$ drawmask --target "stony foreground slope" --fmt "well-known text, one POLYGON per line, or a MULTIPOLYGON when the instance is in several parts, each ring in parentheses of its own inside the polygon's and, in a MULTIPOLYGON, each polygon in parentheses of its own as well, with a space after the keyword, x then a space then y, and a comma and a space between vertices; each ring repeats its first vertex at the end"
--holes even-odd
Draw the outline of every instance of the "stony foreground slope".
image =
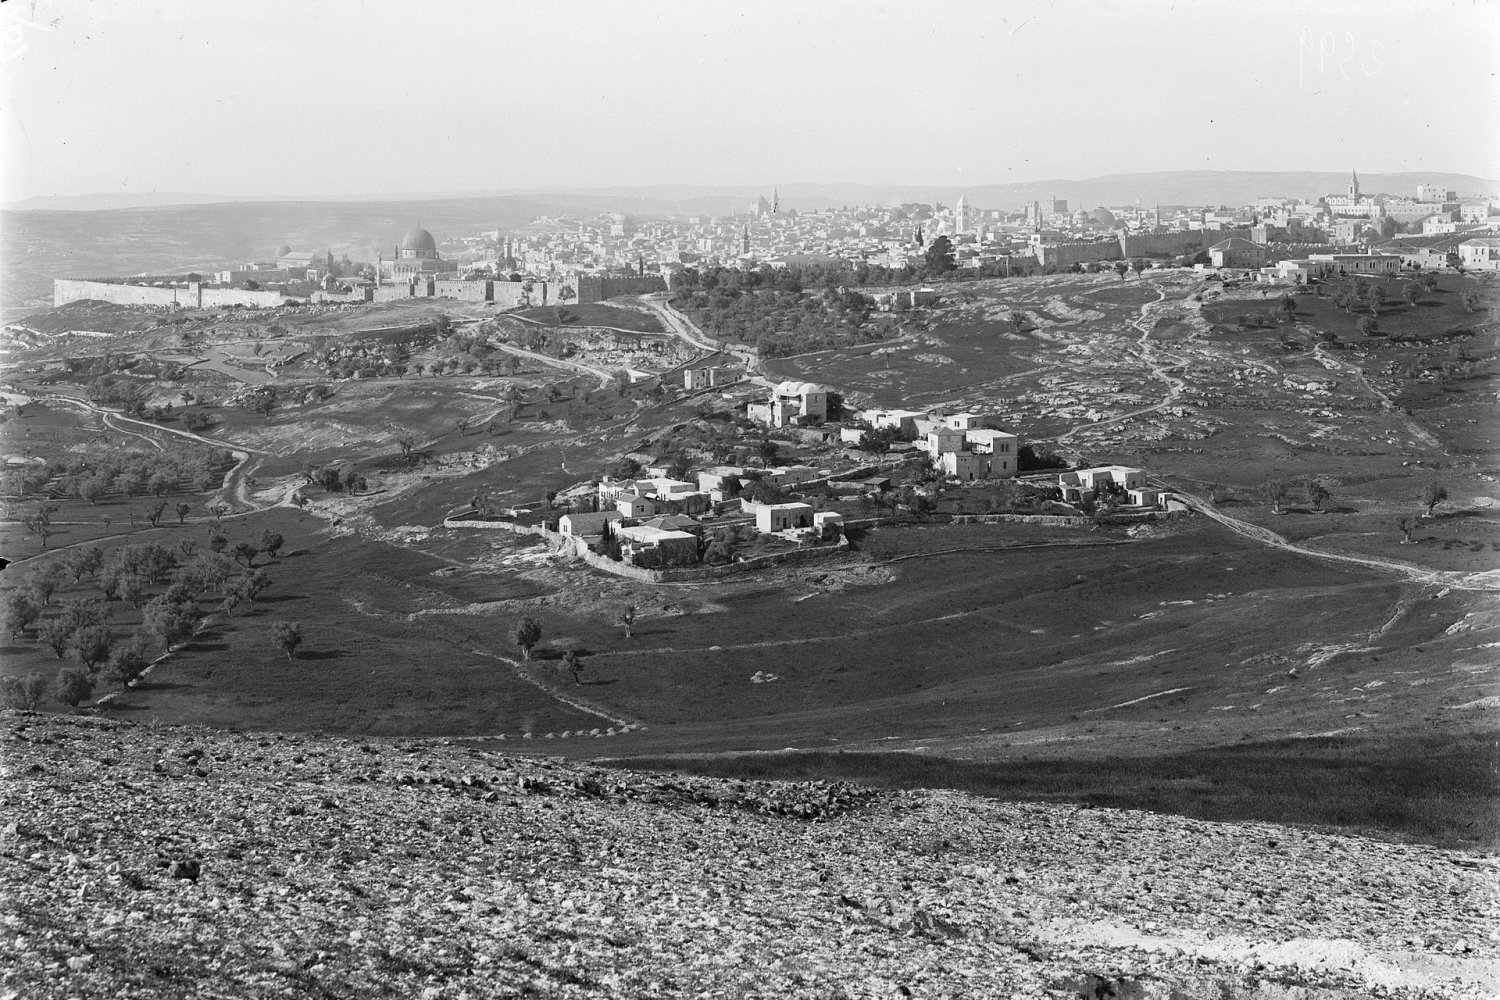
POLYGON ((1222 825, 1135 812, 995 802, 952 792, 876 793, 850 786, 739 783, 613 771, 556 761, 499 756, 444 742, 369 741, 172 729, 8 713, 3 721, 4 930, 0 937, 0 997, 968 997, 1368 998, 1493 996, 1500 988, 1493 859, 1260 824, 1222 825))

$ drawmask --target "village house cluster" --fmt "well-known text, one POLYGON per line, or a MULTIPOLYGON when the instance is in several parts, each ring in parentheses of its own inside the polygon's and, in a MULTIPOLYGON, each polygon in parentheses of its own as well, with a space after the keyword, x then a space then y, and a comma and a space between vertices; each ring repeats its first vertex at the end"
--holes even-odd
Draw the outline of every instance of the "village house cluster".
MULTIPOLYGON (((645 454, 625 456, 643 463, 635 476, 606 477, 571 492, 574 509, 558 518, 556 532, 595 553, 613 552, 620 562, 651 568, 689 567, 703 561, 710 542, 709 529, 733 528, 800 547, 837 544, 846 525, 844 512, 820 508, 830 492, 842 498, 883 495, 892 489, 892 478, 866 472, 871 465, 912 469, 913 460, 932 471, 916 478, 963 485, 1018 477, 1021 441, 1015 432, 986 425, 986 416, 972 412, 946 413, 899 409, 871 409, 840 414, 840 420, 829 420, 829 389, 808 382, 783 382, 770 387, 764 400, 746 403, 746 417, 767 427, 802 431, 807 440, 854 448, 843 452, 844 472, 798 464, 758 468, 717 464, 692 471, 680 458, 667 465, 645 454)), ((1145 471, 1134 467, 1106 466, 1061 473, 1056 478, 1057 496, 1066 504, 1108 503, 1147 512, 1167 506, 1168 495, 1147 485, 1145 471)), ((918 491, 931 496, 932 487, 922 486, 918 491)))
POLYGON ((705 517, 726 518, 720 524, 750 527, 759 535, 774 536, 798 546, 836 542, 841 535, 844 516, 834 511, 820 511, 803 501, 759 502, 748 494, 754 483, 762 483, 780 489, 831 478, 829 470, 803 466, 785 466, 757 469, 734 466, 712 466, 696 473, 696 482, 671 478, 671 466, 656 465, 645 468, 640 478, 602 478, 592 498, 595 510, 570 512, 558 519, 558 532, 597 552, 617 543, 621 562, 651 567, 690 566, 701 561, 704 545, 705 517))

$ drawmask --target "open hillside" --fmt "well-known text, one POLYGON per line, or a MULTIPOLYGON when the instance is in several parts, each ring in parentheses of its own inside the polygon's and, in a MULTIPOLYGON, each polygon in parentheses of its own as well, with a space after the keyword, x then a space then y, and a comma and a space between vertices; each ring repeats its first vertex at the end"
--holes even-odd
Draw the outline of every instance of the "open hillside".
POLYGON ((843 783, 774 783, 675 777, 485 752, 460 744, 229 733, 4 714, 6 828, 0 835, 0 881, 7 904, 0 990, 13 997, 544 997, 991 998, 1190 1000, 1478 1000, 1500 990, 1500 950, 1491 932, 1497 874, 1493 860, 1258 823, 1227 825, 1098 808, 1006 804, 943 791, 876 792, 843 783))
POLYGON ((792 776, 953 787, 1015 800, 1139 808, 1198 819, 1291 822, 1465 850, 1495 847, 1496 558, 1500 543, 1493 435, 1496 283, 1460 273, 1366 282, 1357 317, 1341 284, 1280 298, 1192 269, 1152 268, 1137 274, 1074 274, 952 283, 932 305, 900 314, 884 340, 768 359, 747 377, 734 361, 725 384, 688 390, 676 367, 708 352, 686 318, 650 296, 508 314, 445 301, 162 314, 86 302, 46 313, 10 343, 1 427, 7 442, 3 657, 0 680, 10 704, 222 729, 475 739, 516 752, 615 758, 739 777, 792 776), (689 477, 723 464, 739 468, 742 494, 843 518, 837 540, 793 540, 757 531, 756 512, 729 498, 700 513, 686 577, 658 576, 559 540, 562 517, 595 513, 601 480, 638 477, 650 466, 689 477), (777 381, 809 378, 827 385, 848 404, 973 413, 1017 432, 1043 466, 1017 480, 940 481, 907 441, 854 448, 826 425, 766 429, 745 414, 777 381), (1063 502, 1057 466, 1134 465, 1174 496, 1173 509, 1063 502))

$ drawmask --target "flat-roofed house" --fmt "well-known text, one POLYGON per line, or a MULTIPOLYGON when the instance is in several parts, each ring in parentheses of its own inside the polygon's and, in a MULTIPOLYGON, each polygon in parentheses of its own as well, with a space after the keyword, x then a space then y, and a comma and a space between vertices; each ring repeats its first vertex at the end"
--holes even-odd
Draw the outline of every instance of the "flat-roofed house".
POLYGON ((945 426, 940 426, 934 428, 927 433, 925 441, 925 450, 936 460, 938 456, 950 452, 962 451, 965 438, 964 431, 945 426))
POLYGON ((1009 478, 1017 474, 1017 454, 1020 440, 1016 434, 1000 430, 987 428, 976 428, 965 432, 965 443, 972 452, 990 457, 989 470, 989 478, 1009 478))
POLYGON ((764 534, 796 529, 812 527, 814 511, 810 504, 796 502, 760 505, 755 509, 757 530, 764 534))
POLYGON ((1059 486, 1066 501, 1082 499, 1087 495, 1094 495, 1113 486, 1125 491, 1140 490, 1147 488, 1146 473, 1138 468, 1112 465, 1059 473, 1059 486))
POLYGON ((616 527, 615 532, 621 543, 622 560, 640 565, 657 565, 668 566, 691 565, 698 562, 698 538, 694 535, 680 530, 667 530, 647 525, 616 527))
POLYGON ((640 519, 654 516, 659 512, 660 504, 655 498, 634 494, 624 494, 616 498, 615 507, 624 517, 631 519, 640 519))
POLYGON ((989 478, 991 456, 970 451, 955 450, 940 453, 934 457, 936 465, 946 476, 963 481, 970 481, 989 478))

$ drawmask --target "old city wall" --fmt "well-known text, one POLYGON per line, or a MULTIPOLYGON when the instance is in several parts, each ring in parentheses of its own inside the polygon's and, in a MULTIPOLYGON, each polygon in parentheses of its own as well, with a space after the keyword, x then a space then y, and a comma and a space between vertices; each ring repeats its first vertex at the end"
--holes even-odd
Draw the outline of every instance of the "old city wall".
POLYGON ((236 305, 254 307, 275 307, 283 304, 284 298, 281 292, 268 290, 251 290, 231 288, 200 288, 198 306, 205 308, 212 308, 236 305))
POLYGON ((645 294, 667 290, 666 281, 659 275, 650 275, 609 277, 594 275, 579 275, 566 284, 574 291, 576 303, 583 304, 604 300, 616 296, 645 294))
POLYGON ((491 301, 494 282, 485 280, 440 279, 436 281, 435 295, 439 297, 478 302, 491 301))
MULTIPOLYGON (((187 289, 153 287, 149 285, 131 285, 89 280, 58 279, 54 281, 54 306, 61 306, 71 302, 86 300, 96 300, 125 305, 154 306, 180 306, 186 304, 180 299, 186 296, 187 289)), ((196 306, 196 295, 192 304, 196 306)))
MULTIPOLYGON (((194 282, 182 287, 155 287, 149 284, 127 284, 123 282, 100 280, 58 279, 54 281, 54 307, 81 300, 94 300, 126 305, 190 308, 231 306, 273 307, 281 304, 284 298, 279 292, 224 288, 205 288, 194 282)), ((179 275, 138 279, 143 281, 181 279, 179 275)))
POLYGON ((1212 230, 1199 230, 1131 235, 1122 235, 1119 240, 1121 253, 1126 257, 1161 255, 1176 255, 1207 248, 1221 241, 1233 238, 1249 239, 1251 234, 1249 227, 1212 230))
POLYGON ((557 300, 557 295, 561 287, 558 283, 544 282, 519 282, 497 281, 493 283, 492 300, 498 306, 504 308, 547 305, 557 300))
POLYGON ((1051 245, 1039 244, 1036 248, 1038 264, 1065 267, 1077 264, 1121 259, 1121 243, 1105 240, 1051 245))

